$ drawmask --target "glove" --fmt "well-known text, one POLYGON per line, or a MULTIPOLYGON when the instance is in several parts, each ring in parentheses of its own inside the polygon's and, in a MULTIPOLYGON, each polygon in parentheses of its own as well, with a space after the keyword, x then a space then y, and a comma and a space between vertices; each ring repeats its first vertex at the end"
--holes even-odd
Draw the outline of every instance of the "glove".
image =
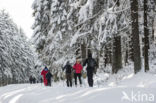
POLYGON ((73 73, 75 73, 76 72, 73 68, 73 73))
POLYGON ((93 72, 95 75, 97 71, 96 70, 95 68, 93 72))
POLYGON ((84 72, 84 70, 82 70, 81 73, 82 75, 84 72))

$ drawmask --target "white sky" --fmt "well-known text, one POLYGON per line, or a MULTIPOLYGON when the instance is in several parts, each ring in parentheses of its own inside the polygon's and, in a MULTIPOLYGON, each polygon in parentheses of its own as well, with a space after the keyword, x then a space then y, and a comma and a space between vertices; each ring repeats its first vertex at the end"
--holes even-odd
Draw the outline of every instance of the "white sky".
POLYGON ((9 14, 13 20, 18 26, 19 27, 21 27, 24 31, 27 37, 30 38, 32 34, 33 31, 32 31, 31 27, 33 23, 32 11, 33 13, 31 6, 34 0, 0 0, 0 10, 5 9, 9 14))

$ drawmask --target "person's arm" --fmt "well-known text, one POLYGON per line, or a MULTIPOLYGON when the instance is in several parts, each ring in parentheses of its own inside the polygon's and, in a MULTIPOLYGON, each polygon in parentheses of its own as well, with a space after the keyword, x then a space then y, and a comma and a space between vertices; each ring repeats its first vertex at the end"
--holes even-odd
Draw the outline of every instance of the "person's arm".
POLYGON ((72 67, 73 69, 74 74, 76 71, 76 64, 73 64, 75 65, 72 67))
POLYGON ((41 75, 44 75, 44 71, 42 69, 41 75))
POLYGON ((81 64, 80 66, 81 72, 83 70, 83 66, 81 64))
POLYGON ((88 59, 87 58, 83 64, 84 67, 87 63, 88 59))
POLYGON ((67 65, 66 65, 62 68, 63 72, 65 70, 67 65))
POLYGON ((76 64, 74 64, 73 69, 76 69, 76 64))
POLYGON ((98 67, 98 65, 95 59, 94 58, 95 66, 98 67))
POLYGON ((53 76, 50 72, 50 76, 53 77, 53 76))

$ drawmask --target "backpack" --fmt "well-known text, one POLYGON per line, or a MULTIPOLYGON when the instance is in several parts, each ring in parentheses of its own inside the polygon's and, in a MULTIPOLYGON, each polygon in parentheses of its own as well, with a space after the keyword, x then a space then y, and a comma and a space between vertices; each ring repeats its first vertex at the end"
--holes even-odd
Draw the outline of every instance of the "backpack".
POLYGON ((72 67, 69 65, 67 65, 66 68, 66 73, 71 73, 72 71, 72 67))
POLYGON ((88 59, 88 67, 94 68, 96 64, 95 65, 95 60, 93 58, 89 58, 91 59, 88 59))
POLYGON ((50 79, 52 76, 52 75, 49 71, 46 75, 46 79, 50 79))

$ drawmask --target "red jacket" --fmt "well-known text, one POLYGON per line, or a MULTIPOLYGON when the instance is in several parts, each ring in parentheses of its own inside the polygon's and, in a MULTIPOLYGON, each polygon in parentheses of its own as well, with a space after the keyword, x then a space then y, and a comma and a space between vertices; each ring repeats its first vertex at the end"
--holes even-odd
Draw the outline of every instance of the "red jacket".
POLYGON ((73 67, 74 70, 75 68, 75 73, 81 73, 81 72, 83 68, 81 64, 77 64, 77 62, 73 67))
POLYGON ((44 70, 46 69, 42 70, 41 75, 43 76, 44 84, 47 85, 47 82, 46 75, 48 72, 48 70, 44 70))

